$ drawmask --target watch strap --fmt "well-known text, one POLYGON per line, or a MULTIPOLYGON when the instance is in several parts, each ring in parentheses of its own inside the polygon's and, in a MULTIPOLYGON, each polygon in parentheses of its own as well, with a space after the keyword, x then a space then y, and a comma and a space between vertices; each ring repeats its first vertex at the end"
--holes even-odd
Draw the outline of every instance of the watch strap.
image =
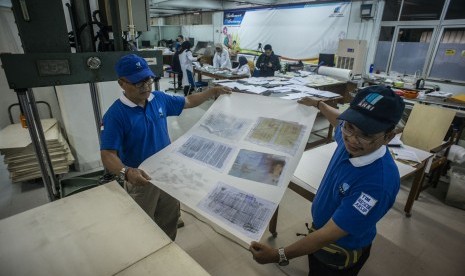
POLYGON ((117 178, 117 179, 120 184, 124 183, 125 180, 127 180, 127 176, 128 166, 124 166, 119 172, 119 174, 117 178))
POLYGON ((279 264, 281 266, 285 266, 289 264, 289 262, 285 254, 284 248, 282 247, 278 249, 279 259, 278 265, 279 264))

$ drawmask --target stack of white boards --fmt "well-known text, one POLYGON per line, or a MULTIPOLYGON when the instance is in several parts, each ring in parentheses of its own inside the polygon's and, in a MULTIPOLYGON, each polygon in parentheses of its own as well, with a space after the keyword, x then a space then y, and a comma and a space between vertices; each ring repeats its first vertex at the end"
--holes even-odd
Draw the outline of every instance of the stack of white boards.
MULTIPOLYGON (((7 166, 11 179, 13 183, 35 179, 41 177, 41 173, 38 160, 36 155, 28 129, 23 127, 19 124, 13 124, 6 127, 0 131, 0 152, 4 157, 4 161, 7 166)), ((66 140, 61 133, 61 129, 57 120, 53 119, 43 119, 41 122, 47 147, 55 174, 63 174, 69 172, 69 166, 74 162, 74 158, 72 154, 69 146, 66 140)))

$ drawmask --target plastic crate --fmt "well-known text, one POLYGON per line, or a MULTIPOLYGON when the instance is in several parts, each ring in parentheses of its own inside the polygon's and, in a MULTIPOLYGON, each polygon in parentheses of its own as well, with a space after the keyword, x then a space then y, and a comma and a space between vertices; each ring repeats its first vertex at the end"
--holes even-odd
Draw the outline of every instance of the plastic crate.
POLYGON ((465 210, 465 168, 457 167, 452 167, 450 174, 450 183, 446 197, 445 202, 447 204, 455 207, 460 208, 465 210))

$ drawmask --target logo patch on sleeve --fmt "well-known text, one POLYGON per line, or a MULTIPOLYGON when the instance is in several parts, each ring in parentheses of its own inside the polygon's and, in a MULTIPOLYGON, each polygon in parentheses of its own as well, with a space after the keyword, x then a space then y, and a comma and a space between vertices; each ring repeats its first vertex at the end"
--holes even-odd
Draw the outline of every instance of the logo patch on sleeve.
POLYGON ((369 195, 362 192, 360 196, 355 202, 353 205, 354 208, 364 215, 367 215, 377 202, 378 201, 369 195))

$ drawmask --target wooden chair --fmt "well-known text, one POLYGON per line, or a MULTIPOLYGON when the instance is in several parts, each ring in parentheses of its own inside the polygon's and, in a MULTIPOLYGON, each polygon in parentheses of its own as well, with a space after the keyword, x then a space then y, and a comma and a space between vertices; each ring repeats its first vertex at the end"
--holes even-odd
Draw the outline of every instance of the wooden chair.
POLYGON ((440 175, 444 172, 447 165, 447 155, 452 144, 456 143, 457 135, 457 130, 447 137, 445 136, 452 127, 452 122, 455 116, 456 112, 450 109, 416 103, 413 108, 408 118, 402 133, 401 139, 403 143, 412 147, 431 152, 435 155, 425 169, 425 173, 428 178, 428 185, 422 186, 415 199, 418 199, 420 191, 425 189, 432 185, 435 187, 439 181, 440 175))

